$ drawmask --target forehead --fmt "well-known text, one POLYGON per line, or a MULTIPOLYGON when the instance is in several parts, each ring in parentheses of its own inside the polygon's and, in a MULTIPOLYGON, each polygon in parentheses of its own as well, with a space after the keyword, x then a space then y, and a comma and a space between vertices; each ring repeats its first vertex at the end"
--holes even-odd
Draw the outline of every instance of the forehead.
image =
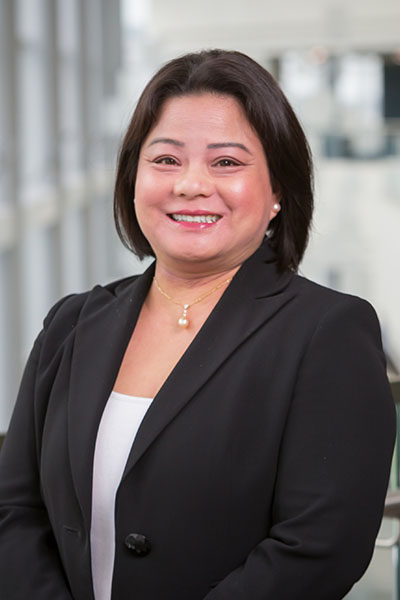
POLYGON ((192 131, 208 133, 215 132, 215 134, 232 133, 250 136, 255 135, 242 107, 238 101, 232 96, 209 93, 193 94, 169 98, 162 106, 158 117, 151 129, 149 135, 159 132, 169 130, 187 132, 192 131))

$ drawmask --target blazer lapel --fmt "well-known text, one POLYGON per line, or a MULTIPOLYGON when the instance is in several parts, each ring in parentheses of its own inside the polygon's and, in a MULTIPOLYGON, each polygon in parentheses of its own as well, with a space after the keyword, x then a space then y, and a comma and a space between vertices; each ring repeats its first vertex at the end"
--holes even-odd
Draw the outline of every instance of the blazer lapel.
POLYGON ((76 331, 72 357, 68 411, 68 430, 70 459, 75 488, 89 531, 91 514, 91 496, 93 461, 97 431, 104 407, 111 392, 125 351, 153 277, 154 265, 151 265, 144 274, 136 279, 119 294, 115 295, 106 288, 98 287, 89 294, 87 302, 82 309, 76 331))
POLYGON ((160 390, 146 414, 135 438, 123 477, 125 477, 156 438, 168 424, 186 405, 226 359, 250 336, 288 302, 293 298, 293 293, 286 289, 294 274, 290 272, 279 274, 273 261, 274 255, 266 242, 240 269, 203 326, 160 390))

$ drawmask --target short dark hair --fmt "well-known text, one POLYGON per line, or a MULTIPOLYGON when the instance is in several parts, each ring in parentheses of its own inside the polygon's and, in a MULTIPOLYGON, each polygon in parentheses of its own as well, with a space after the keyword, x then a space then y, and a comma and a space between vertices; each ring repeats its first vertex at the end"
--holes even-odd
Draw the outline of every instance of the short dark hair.
POLYGON ((140 258, 154 255, 152 248, 140 228, 135 213, 133 198, 140 150, 143 142, 160 115, 163 104, 169 98, 210 92, 235 98, 241 106, 249 122, 261 141, 267 160, 273 191, 278 194, 282 209, 270 223, 268 235, 277 255, 277 263, 280 269, 289 268, 296 271, 307 246, 313 210, 313 178, 311 152, 301 126, 285 96, 271 74, 251 58, 239 52, 214 49, 187 54, 165 64, 153 77, 145 88, 138 102, 129 125, 119 153, 114 199, 114 214, 117 230, 122 242, 140 258))

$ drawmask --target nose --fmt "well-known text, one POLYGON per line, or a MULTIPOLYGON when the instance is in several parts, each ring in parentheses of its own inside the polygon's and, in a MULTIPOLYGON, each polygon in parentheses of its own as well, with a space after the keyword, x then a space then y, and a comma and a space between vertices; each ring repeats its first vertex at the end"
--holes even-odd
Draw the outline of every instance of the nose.
POLYGON ((211 195, 213 191, 213 183, 211 178, 207 171, 199 166, 191 165, 183 170, 177 178, 174 184, 174 194, 177 196, 185 197, 189 199, 198 197, 200 196, 207 197, 211 195))

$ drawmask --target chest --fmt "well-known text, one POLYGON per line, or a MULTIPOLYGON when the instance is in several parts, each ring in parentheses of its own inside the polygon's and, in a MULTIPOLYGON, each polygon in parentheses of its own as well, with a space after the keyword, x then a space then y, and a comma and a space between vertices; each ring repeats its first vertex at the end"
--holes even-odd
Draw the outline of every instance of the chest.
POLYGON ((126 349, 117 377, 114 388, 118 392, 134 396, 155 397, 158 392, 193 340, 199 328, 193 325, 188 329, 180 329, 175 323, 173 328, 170 322, 166 322, 161 318, 155 318, 143 312, 139 318, 126 349))

